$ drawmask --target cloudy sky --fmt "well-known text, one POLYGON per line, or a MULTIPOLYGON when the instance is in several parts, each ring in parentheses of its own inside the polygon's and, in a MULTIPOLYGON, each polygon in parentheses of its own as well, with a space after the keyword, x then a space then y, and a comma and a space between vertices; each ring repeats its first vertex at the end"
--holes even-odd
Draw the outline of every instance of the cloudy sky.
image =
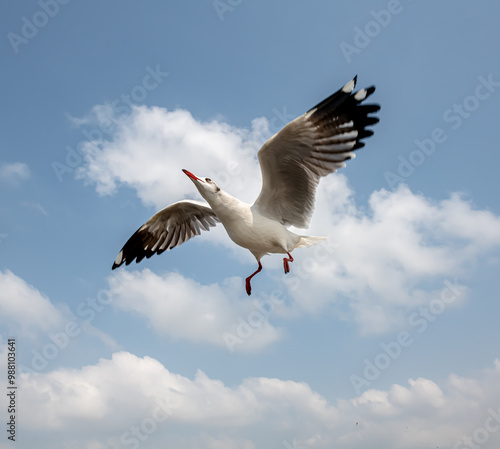
POLYGON ((117 449, 121 448, 238 449, 310 448, 369 449, 496 448, 500 446, 500 353, 499 317, 500 213, 497 134, 500 103, 499 4, 494 2, 382 0, 338 1, 197 0, 189 2, 31 0, 0 5, 2 71, 0 162, 0 337, 1 420, 7 420, 7 340, 15 337, 18 362, 15 445, 2 433, 0 448, 117 449), (301 233, 329 237, 323 245, 295 251, 290 274, 283 275, 281 255, 264 257, 264 271, 254 278, 252 297, 246 296, 243 280, 257 268, 251 253, 233 245, 220 226, 163 255, 111 272, 111 264, 128 237, 160 208, 184 198, 200 199, 181 169, 212 178, 233 195, 252 203, 260 189, 260 171, 255 154, 268 137, 357 75, 359 87, 377 85, 373 100, 382 106, 375 134, 347 167, 321 181, 311 227, 301 233))

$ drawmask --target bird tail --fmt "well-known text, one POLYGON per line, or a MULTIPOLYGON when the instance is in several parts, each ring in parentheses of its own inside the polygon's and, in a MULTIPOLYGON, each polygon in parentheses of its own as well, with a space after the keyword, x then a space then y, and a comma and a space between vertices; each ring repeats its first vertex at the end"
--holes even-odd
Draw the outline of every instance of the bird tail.
POLYGON ((312 246, 317 244, 327 239, 327 237, 313 236, 301 236, 301 237, 298 243, 295 248, 300 248, 312 246))

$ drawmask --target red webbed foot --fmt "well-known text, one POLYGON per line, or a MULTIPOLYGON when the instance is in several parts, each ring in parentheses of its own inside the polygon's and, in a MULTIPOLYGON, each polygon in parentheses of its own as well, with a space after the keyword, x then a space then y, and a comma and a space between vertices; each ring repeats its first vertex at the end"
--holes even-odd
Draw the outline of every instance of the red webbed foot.
POLYGON ((251 295, 251 282, 250 282, 253 276, 254 276, 262 270, 262 265, 259 260, 258 263, 259 267, 258 268, 253 274, 246 278, 246 291, 249 296, 251 295))
POLYGON ((293 262, 294 260, 292 256, 291 256, 289 252, 287 252, 289 258, 285 258, 283 259, 284 269, 285 274, 289 273, 290 269, 289 266, 289 262, 293 262))

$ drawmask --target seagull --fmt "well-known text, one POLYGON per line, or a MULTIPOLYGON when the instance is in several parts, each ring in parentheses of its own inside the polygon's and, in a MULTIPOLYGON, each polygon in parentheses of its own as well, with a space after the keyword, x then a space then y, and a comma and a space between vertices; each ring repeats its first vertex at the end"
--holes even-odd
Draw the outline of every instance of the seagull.
POLYGON ((374 86, 354 92, 357 75, 343 87, 302 115, 291 121, 265 143, 258 152, 262 175, 262 190, 252 206, 223 191, 211 178, 196 176, 187 170, 183 169, 206 202, 191 200, 181 200, 170 205, 155 214, 133 234, 120 251, 113 264, 112 269, 159 254, 172 249, 220 223, 234 243, 249 250, 254 256, 258 264, 257 270, 245 279, 246 294, 251 295, 251 279, 262 270, 261 258, 270 253, 284 254, 283 263, 285 275, 290 271, 289 263, 294 261, 291 252, 295 249, 315 245, 327 237, 303 236, 290 231, 288 227, 306 228, 313 213, 316 189, 321 178, 345 166, 345 161, 355 157, 354 151, 365 146, 363 139, 373 135, 373 131, 367 128, 377 123, 379 119, 373 116, 381 107, 377 104, 362 104, 375 90, 374 86))

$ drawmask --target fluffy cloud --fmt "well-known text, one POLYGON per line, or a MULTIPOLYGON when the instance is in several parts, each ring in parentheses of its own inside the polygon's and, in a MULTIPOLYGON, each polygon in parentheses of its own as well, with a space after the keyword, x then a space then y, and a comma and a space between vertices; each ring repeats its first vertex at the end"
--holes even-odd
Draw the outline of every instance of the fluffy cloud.
POLYGON ((394 384, 387 390, 370 390, 355 398, 331 403, 304 383, 270 378, 250 378, 242 381, 240 385, 229 387, 199 371, 191 378, 173 373, 156 360, 148 357, 140 358, 126 352, 120 352, 96 364, 78 369, 61 369, 44 374, 23 374, 23 392, 22 401, 24 433, 26 439, 40 438, 39 428, 50 431, 50 442, 42 435, 37 447, 51 447, 55 438, 68 448, 107 447, 113 448, 136 447, 145 440, 149 448, 174 447, 219 448, 223 449, 268 447, 355 448, 369 444, 371 448, 455 447, 459 449, 467 447, 464 438, 469 438, 483 449, 495 449, 500 442, 500 392, 497 387, 500 377, 500 362, 496 361, 493 369, 487 369, 474 378, 462 378, 454 374, 440 384, 425 378, 409 379, 407 385, 394 384), (92 435, 86 431, 91 426, 92 435), (99 442, 103 446, 91 446, 99 442))
POLYGON ((173 421, 218 429, 247 427, 262 420, 262 414, 280 413, 283 406, 302 411, 313 421, 318 420, 324 423, 335 417, 335 410, 305 384, 275 379, 257 378, 245 380, 239 387, 229 388, 218 380, 211 379, 201 371, 197 372, 192 380, 183 376, 169 372, 161 363, 149 357, 139 358, 127 352, 115 353, 110 361, 102 359, 97 365, 84 367, 80 370, 62 369, 39 375, 25 374, 22 379, 26 400, 31 402, 25 418, 32 428, 61 429, 69 430, 78 428, 83 422, 92 423, 97 429, 127 430, 128 424, 140 423, 144 418, 156 416, 155 412, 158 407, 173 421))
MULTIPOLYGON (((62 351, 68 347, 68 343, 74 338, 82 333, 99 340, 106 346, 116 350, 118 346, 114 339, 104 332, 92 325, 95 313, 88 302, 81 302, 73 312, 64 304, 54 305, 49 298, 32 285, 8 270, 0 271, 0 323, 2 327, 1 331, 4 335, 13 335, 18 337, 30 339, 33 346, 31 352, 31 366, 20 365, 20 369, 40 371, 62 351)), ((113 280, 114 284, 111 288, 111 295, 120 288, 124 281, 122 276, 116 276, 113 280)), ((100 291, 97 297, 102 297, 100 291)))
POLYGON ((0 321, 12 328, 12 331, 20 332, 24 335, 33 336, 38 332, 46 332, 59 327, 63 324, 64 320, 62 313, 53 305, 47 297, 34 287, 23 280, 7 269, 6 271, 0 271, 0 321))
POLYGON ((0 163, 0 180, 12 184, 16 184, 29 178, 30 176, 30 171, 28 166, 24 163, 18 162, 12 163, 0 163))
POLYGON ((407 186, 402 185, 395 191, 379 190, 370 195, 368 210, 362 211, 355 203, 353 193, 347 186, 343 177, 337 176, 320 188, 317 204, 318 215, 312 230, 327 230, 328 241, 323 252, 312 248, 305 257, 298 257, 290 277, 285 280, 299 307, 312 312, 323 311, 326 305, 335 305, 338 316, 355 320, 363 333, 384 332, 401 326, 411 310, 427 305, 434 299, 439 298, 448 283, 455 284, 461 292, 453 306, 462 304, 466 291, 459 285, 466 281, 482 256, 500 246, 500 218, 488 211, 474 209, 473 205, 456 193, 448 199, 437 202, 411 192, 407 186))
POLYGON ((252 196, 258 192, 257 182, 259 169, 255 155, 260 146, 270 134, 267 119, 257 119, 253 121, 251 130, 237 128, 216 120, 204 123, 198 121, 187 111, 181 109, 170 111, 157 107, 148 108, 143 106, 134 107, 129 115, 118 115, 108 106, 96 106, 93 111, 94 124, 113 129, 110 141, 102 138, 87 143, 83 148, 86 163, 77 171, 77 176, 95 185, 97 192, 104 195, 113 193, 121 184, 132 187, 144 203, 161 208, 186 196, 198 194, 181 170, 185 168, 200 176, 211 176, 222 186, 236 193, 243 193, 251 202, 252 196))
MULTIPOLYGON (((177 273, 170 273, 160 276, 147 269, 140 272, 136 271, 129 273, 127 288, 120 291, 113 299, 113 304, 121 309, 133 312, 147 319, 148 323, 157 331, 169 335, 174 338, 182 338, 197 342, 210 343, 227 347, 231 351, 256 351, 278 340, 282 335, 282 331, 269 324, 268 318, 282 302, 279 298, 255 299, 250 300, 244 293, 242 280, 238 278, 227 278, 222 284, 202 285, 177 273)), ((115 276, 109 279, 110 284, 116 283, 115 276)))
MULTIPOLYGON (((394 191, 381 190, 373 192, 366 206, 357 204, 352 190, 341 173, 322 179, 318 193, 315 213, 309 230, 296 230, 302 234, 329 236, 326 245, 295 252, 290 274, 282 278, 282 257, 265 257, 263 264, 275 287, 290 295, 295 302, 288 310, 290 314, 319 313, 327 309, 339 317, 356 323, 361 333, 387 332, 404 326, 409 312, 425 305, 442 294, 445 282, 464 283, 483 256, 500 245, 500 218, 488 211, 475 209, 471 203, 457 193, 442 201, 435 201, 410 191, 408 187, 401 185, 394 191), (267 268, 279 268, 279 278, 276 272, 267 268)), ((94 108, 94 123, 104 125, 114 124, 108 139, 99 139, 84 146, 86 163, 78 171, 79 177, 95 185, 100 194, 112 194, 121 185, 132 187, 145 204, 153 204, 158 208, 197 193, 179 169, 188 168, 195 173, 212 177, 231 193, 251 203, 256 197, 260 188, 260 172, 256 156, 257 149, 270 133, 267 119, 255 119, 250 130, 233 127, 220 121, 199 122, 184 110, 167 111, 161 108, 135 107, 130 115, 118 116, 107 105, 94 108)), ((201 236, 231 249, 229 255, 254 264, 251 254, 232 243, 219 226, 207 235, 201 236)), ((225 286, 211 286, 205 290, 217 299, 225 286)))

